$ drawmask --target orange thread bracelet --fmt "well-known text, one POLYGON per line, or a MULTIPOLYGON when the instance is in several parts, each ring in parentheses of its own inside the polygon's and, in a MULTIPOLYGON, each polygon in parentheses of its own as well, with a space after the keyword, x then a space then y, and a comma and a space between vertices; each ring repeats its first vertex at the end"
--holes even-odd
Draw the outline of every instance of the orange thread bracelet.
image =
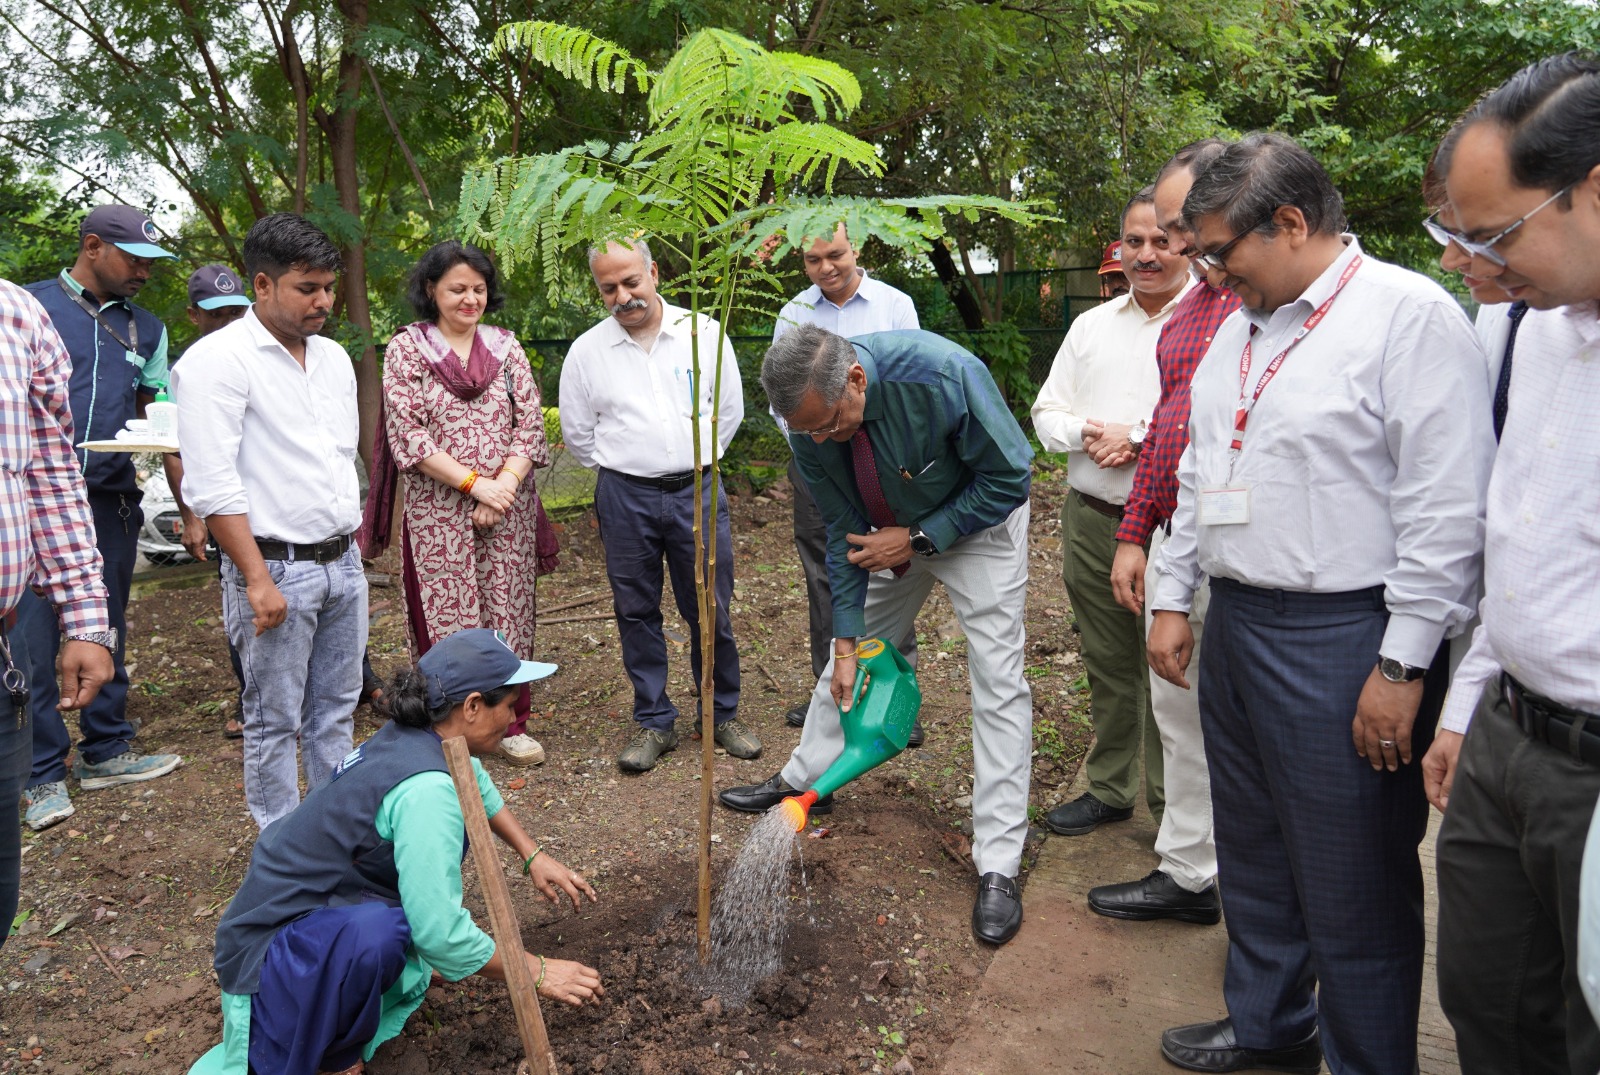
POLYGON ((464 494, 468 494, 479 476, 479 472, 472 469, 459 486, 459 490, 464 494))

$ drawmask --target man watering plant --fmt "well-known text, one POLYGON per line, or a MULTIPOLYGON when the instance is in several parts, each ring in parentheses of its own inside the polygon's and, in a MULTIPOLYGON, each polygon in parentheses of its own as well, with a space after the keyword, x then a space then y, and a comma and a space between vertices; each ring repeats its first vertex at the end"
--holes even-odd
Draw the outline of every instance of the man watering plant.
MULTIPOLYGON (((846 339, 812 324, 785 333, 766 353, 761 379, 773 408, 787 423, 797 465, 826 522, 834 625, 833 656, 813 692, 801 742, 782 771, 761 785, 725 789, 719 800, 731 809, 761 812, 818 779, 844 748, 838 706, 848 707, 856 673, 856 645, 860 638, 900 639, 910 627, 936 581, 943 583, 969 644, 975 763, 973 856, 981 878, 971 921, 977 938, 995 945, 1009 941, 1021 926, 1022 910, 1016 880, 1026 831, 1031 739, 1031 695, 1022 673, 1031 449, 981 360, 956 345, 926 331, 891 331, 846 339)), ((832 810, 831 795, 815 803, 813 814, 832 810)))
MULTIPOLYGON (((214 963, 222 990, 223 1041, 190 1068, 190 1075, 358 1073, 381 1043, 396 1036, 422 1001, 434 971, 451 981, 476 974, 502 981, 506 972, 495 944, 462 905, 463 813, 442 749, 442 739, 463 735, 474 756, 497 753, 522 684, 549 674, 554 666, 522 661, 497 631, 468 628, 446 637, 385 688, 392 721, 346 757, 329 779, 319 784, 294 811, 268 826, 257 841, 244 882, 219 924, 214 963)), ((595 892, 580 875, 541 851, 508 810, 480 763, 471 764, 492 832, 514 850, 524 873, 549 901, 595 899, 595 892)), ((605 996, 598 972, 580 963, 524 954, 540 996, 578 1007, 605 996)))

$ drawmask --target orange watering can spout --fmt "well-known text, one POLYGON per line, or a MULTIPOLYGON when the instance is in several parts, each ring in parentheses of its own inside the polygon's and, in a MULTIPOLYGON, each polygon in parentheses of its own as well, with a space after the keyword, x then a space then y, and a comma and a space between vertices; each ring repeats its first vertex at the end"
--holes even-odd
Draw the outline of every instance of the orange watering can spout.
POLYGON ((808 790, 802 794, 783 799, 777 806, 796 832, 804 831, 810 807, 818 800, 819 796, 815 790, 808 790))

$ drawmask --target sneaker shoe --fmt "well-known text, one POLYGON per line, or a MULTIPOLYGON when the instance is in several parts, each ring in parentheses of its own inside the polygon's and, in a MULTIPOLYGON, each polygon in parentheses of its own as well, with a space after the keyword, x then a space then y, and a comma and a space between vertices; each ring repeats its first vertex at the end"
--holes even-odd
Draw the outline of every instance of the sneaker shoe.
POLYGON ((661 755, 675 749, 679 740, 675 730, 670 728, 665 730, 642 729, 618 756, 618 767, 627 772, 643 772, 652 769, 661 755))
POLYGON ((726 750, 733 757, 746 760, 759 757, 763 748, 761 741, 756 734, 736 718, 731 718, 715 726, 714 739, 716 744, 726 750))
POLYGON ((545 750, 539 742, 526 734, 519 734, 503 738, 498 748, 498 753, 511 764, 518 766, 532 766, 540 764, 545 760, 545 750))
POLYGON ((31 831, 41 831, 74 815, 76 809, 71 803, 65 780, 44 783, 25 789, 23 793, 23 802, 26 807, 25 820, 31 831))
POLYGON ((182 764, 182 756, 175 754, 158 754, 148 755, 131 750, 95 765, 85 764, 80 757, 74 762, 74 773, 84 790, 95 790, 122 784, 146 781, 168 774, 182 764))

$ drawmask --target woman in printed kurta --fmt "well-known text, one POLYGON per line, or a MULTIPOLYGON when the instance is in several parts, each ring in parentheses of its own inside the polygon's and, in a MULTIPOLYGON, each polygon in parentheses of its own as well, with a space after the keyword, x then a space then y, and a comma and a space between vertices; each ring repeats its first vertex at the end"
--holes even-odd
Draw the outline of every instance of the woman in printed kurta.
MULTIPOLYGON (((439 640, 464 628, 490 627, 502 630, 519 656, 532 657, 535 633, 535 577, 554 568, 555 550, 532 477, 533 468, 549 465, 539 393, 525 353, 511 332, 479 323, 501 303, 494 266, 482 252, 451 240, 427 251, 412 274, 411 301, 423 319, 395 335, 386 349, 383 381, 384 427, 376 455, 375 474, 362 533, 364 553, 387 537, 393 471, 403 477, 402 571, 412 654, 417 659, 439 640)), ((543 761, 543 748, 524 732, 530 704, 524 691, 500 753, 512 762, 527 765, 543 761)))

